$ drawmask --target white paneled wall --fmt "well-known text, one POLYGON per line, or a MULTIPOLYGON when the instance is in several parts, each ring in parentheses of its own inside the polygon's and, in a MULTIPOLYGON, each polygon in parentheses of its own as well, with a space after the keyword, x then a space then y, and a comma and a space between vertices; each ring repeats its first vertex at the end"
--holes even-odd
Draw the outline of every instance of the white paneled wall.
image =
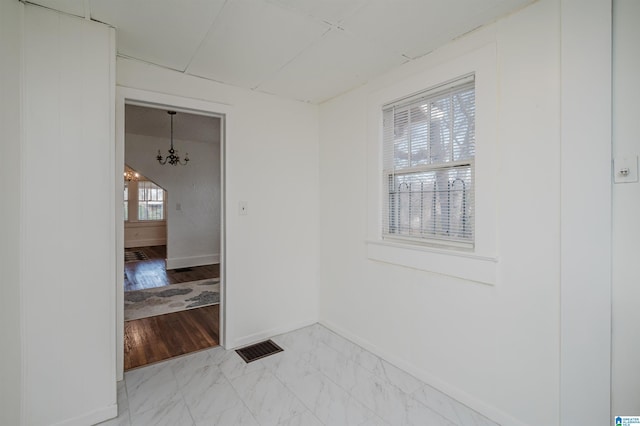
POLYGON ((114 138, 114 31, 104 25, 58 13, 43 8, 26 5, 24 36, 24 138, 22 146, 21 229, 22 297, 24 384, 24 423, 33 426, 56 424, 91 424, 116 416, 115 359, 115 274, 114 138))
MULTIPOLYGON (((640 222, 637 215, 640 210, 640 182, 614 184, 613 189, 613 310, 612 314, 613 328, 612 377, 612 415, 640 414, 640 329, 638 325, 640 321, 640 287, 638 277, 640 277, 640 243, 640 222)), ((613 116, 613 148, 614 158, 636 157, 640 155, 640 126, 638 100, 640 96, 640 87, 637 83, 638 68, 640 70, 640 52, 637 45, 640 40, 640 2, 633 0, 614 0, 613 75, 614 79, 613 116)))
MULTIPOLYGON (((504 425, 558 425, 560 421, 561 286, 567 284, 567 305, 582 321, 584 341, 576 342, 579 324, 571 323, 567 330, 568 361, 575 364, 582 344, 584 362, 575 383, 583 386, 566 399, 572 404, 583 399, 581 414, 562 423, 572 426, 579 417, 587 424, 606 424, 608 402, 606 377, 607 361, 600 356, 608 351, 605 329, 607 324, 607 258, 596 262, 595 253, 607 253, 607 204, 601 204, 586 215, 579 214, 586 199, 574 179, 583 179, 585 192, 598 187, 597 201, 606 201, 608 182, 605 170, 609 160, 606 150, 607 105, 598 105, 598 116, 589 118, 590 129, 585 138, 595 151, 583 156, 584 144, 572 134, 562 141, 561 88, 561 2, 552 0, 541 0, 516 13, 462 37, 422 58, 369 82, 366 86, 320 105, 320 189, 321 251, 320 322, 350 337, 504 425), (378 168, 378 163, 367 163, 366 150, 378 150, 378 136, 367 112, 378 92, 409 84, 424 75, 425 83, 445 66, 451 68, 461 57, 494 44, 497 85, 494 96, 496 108, 495 140, 476 143, 496 143, 495 167, 480 172, 492 175, 492 185, 477 188, 479 200, 495 196, 496 284, 487 285, 372 260, 366 258, 367 224, 362 222, 371 210, 366 191, 380 191, 377 179, 368 172, 378 168), (584 254, 589 262, 567 264, 576 273, 561 281, 561 231, 566 225, 565 246, 576 251, 569 256, 584 254), (565 165, 580 172, 569 178, 561 198, 561 147, 565 153, 565 165), (579 292, 585 276, 591 284, 586 295, 592 309, 576 313, 582 297, 579 292), (588 236, 583 242, 577 231, 587 223, 595 234, 594 246, 588 236), (587 174, 580 163, 585 156, 595 173, 587 174), (597 377, 597 389, 586 385, 593 372, 597 377), (563 205, 568 212, 560 218, 563 205)), ((606 12, 606 2, 596 1, 597 7, 580 12, 583 2, 573 2, 567 35, 599 35, 594 53, 599 65, 574 72, 594 77, 593 82, 606 96, 606 12)), ((592 52, 580 41, 567 56, 566 66, 576 66, 592 52)), ((562 100, 572 115, 591 106, 573 92, 562 100)), ((485 125, 486 115, 478 109, 478 123, 485 125)))
POLYGON ((612 252, 611 171, 611 9, 611 0, 561 0, 561 118, 561 177, 560 181, 561 197, 560 212, 561 226, 560 281, 561 342, 560 361, 561 368, 560 383, 560 424, 568 425, 598 426, 612 422, 611 413, 611 256, 612 252))
POLYGON ((0 345, 0 425, 20 425, 20 399, 22 392, 21 380, 22 364, 20 332, 20 275, 19 271, 20 259, 20 208, 21 180, 20 141, 21 103, 21 57, 23 4, 16 1, 0 1, 0 151, 4 160, 0 170, 0 193, 3 197, 0 206, 0 272, 0 345))

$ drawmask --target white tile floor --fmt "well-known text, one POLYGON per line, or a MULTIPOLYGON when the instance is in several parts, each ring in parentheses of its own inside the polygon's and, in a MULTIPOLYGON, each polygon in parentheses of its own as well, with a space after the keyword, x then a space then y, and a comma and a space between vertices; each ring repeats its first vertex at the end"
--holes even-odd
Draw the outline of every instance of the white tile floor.
POLYGON ((215 425, 277 425, 300 426, 333 425, 339 426, 360 425, 498 426, 491 421, 458 402, 318 324, 273 338, 285 351, 247 365, 234 351, 215 348, 128 372, 118 386, 119 417, 102 424, 102 426, 215 425))

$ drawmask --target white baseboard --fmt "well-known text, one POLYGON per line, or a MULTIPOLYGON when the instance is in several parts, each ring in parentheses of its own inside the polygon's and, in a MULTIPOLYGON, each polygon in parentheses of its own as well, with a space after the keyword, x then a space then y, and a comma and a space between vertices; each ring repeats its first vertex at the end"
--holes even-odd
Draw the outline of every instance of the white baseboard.
POLYGON ((151 246, 166 245, 167 241, 166 238, 152 238, 148 239, 144 239, 126 240, 124 247, 127 248, 146 247, 151 246))
POLYGON ((269 339, 275 336, 286 333, 315 324, 318 322, 315 318, 311 320, 303 321, 291 326, 278 327, 258 332, 253 334, 227 341, 226 349, 230 350, 255 343, 265 339, 269 339))
POLYGON ((118 417, 118 408, 117 403, 104 408, 69 419, 56 423, 52 426, 82 426, 93 425, 118 417))
POLYGON ((197 256, 178 258, 166 258, 166 270, 199 266, 220 263, 220 254, 211 254, 209 255, 197 256))
POLYGON ((503 426, 528 426, 519 420, 509 415, 450 384, 427 372, 418 369, 403 360, 389 354, 381 350, 375 345, 345 330, 329 321, 321 320, 319 323, 334 332, 360 346, 382 359, 412 375, 426 383, 503 426))

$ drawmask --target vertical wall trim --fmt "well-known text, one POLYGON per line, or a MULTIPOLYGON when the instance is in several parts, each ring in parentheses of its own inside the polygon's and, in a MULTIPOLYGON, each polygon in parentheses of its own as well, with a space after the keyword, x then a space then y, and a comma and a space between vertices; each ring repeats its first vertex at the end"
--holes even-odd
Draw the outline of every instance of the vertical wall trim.
POLYGON ((225 167, 226 163, 226 125, 228 115, 221 116, 220 137, 220 195, 220 277, 222 285, 220 287, 220 301, 221 299, 219 318, 219 343, 223 348, 227 348, 226 329, 226 314, 227 310, 226 291, 226 262, 226 171, 225 167))
POLYGON ((116 378, 118 382, 124 379, 124 347, 123 343, 124 335, 124 257, 120 254, 124 252, 124 224, 123 220, 124 214, 123 207, 124 197, 121 188, 124 169, 124 131, 125 98, 118 87, 116 92, 115 115, 115 162, 113 166, 114 170, 114 194, 115 206, 114 210, 116 263, 115 264, 116 271, 115 290, 115 322, 116 332, 115 336, 116 340, 116 378))
POLYGON ((612 11, 611 0, 561 0, 561 236, 561 277, 560 424, 565 425, 600 425, 611 424, 610 402, 611 328, 611 216, 611 59, 612 11))
MULTIPOLYGON (((24 246, 23 241, 25 240, 24 223, 21 219, 18 224, 19 230, 19 243, 18 248, 19 256, 18 275, 19 277, 18 282, 19 288, 18 292, 19 302, 19 329, 21 350, 20 379, 20 406, 19 410, 20 414, 20 426, 26 425, 26 399, 27 393, 25 385, 27 374, 27 366, 23 359, 27 349, 26 344, 25 304, 23 292, 23 273, 25 266, 24 246)), ((20 2, 20 25, 20 91, 19 96, 20 100, 19 125, 20 138, 19 155, 20 170, 19 177, 19 216, 22 220, 24 208, 24 193, 22 189, 24 186, 24 172, 25 162, 23 153, 25 137, 25 125, 24 121, 25 111, 25 74, 26 70, 25 55, 25 8, 24 3, 20 2)))
MULTIPOLYGON (((110 116, 109 120, 110 128, 109 143, 111 144, 109 169, 114 173, 108 180, 111 184, 111 193, 116 192, 116 176, 120 177, 122 174, 115 175, 117 154, 115 141, 116 139, 116 113, 115 109, 116 95, 116 37, 115 30, 112 26, 109 30, 109 42, 110 58, 109 85, 110 91, 109 98, 110 106, 109 110, 110 116)), ((112 197, 110 210, 112 227, 110 234, 111 236, 109 244, 114 249, 109 264, 113 266, 111 273, 110 282, 114 283, 118 282, 117 269, 117 258, 123 262, 122 256, 118 254, 117 247, 116 202, 115 197, 112 197)), ((116 321, 117 313, 116 305, 117 301, 117 292, 111 290, 110 295, 109 306, 111 330, 110 336, 112 348, 117 348, 116 340, 118 336, 117 325, 116 321)), ((112 372, 112 377, 119 379, 117 372, 118 356, 113 352, 111 364, 112 372)), ((117 407, 117 384, 113 390, 113 402, 117 407)))

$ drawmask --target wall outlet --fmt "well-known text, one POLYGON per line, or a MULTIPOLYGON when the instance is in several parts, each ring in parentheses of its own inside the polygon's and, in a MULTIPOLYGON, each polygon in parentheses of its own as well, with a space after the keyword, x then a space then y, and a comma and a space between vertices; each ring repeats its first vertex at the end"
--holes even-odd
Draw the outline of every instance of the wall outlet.
POLYGON ((239 204, 239 215, 247 215, 248 213, 248 206, 246 201, 240 201, 239 204))

